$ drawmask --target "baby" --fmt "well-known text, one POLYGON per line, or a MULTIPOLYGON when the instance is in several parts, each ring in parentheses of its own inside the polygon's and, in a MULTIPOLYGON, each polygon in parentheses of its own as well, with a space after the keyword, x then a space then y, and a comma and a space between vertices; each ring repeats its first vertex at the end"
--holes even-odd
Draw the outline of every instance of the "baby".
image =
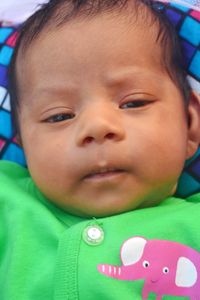
POLYGON ((135 299, 173 299, 177 296, 181 299, 200 300, 200 243, 198 222, 200 217, 199 194, 185 200, 173 197, 186 159, 190 158, 198 149, 200 121, 198 96, 190 90, 181 61, 181 51, 176 34, 156 4, 144 0, 110 1, 80 1, 52 0, 30 18, 21 30, 11 68, 11 94, 13 117, 19 142, 24 149, 29 171, 12 163, 4 162, 0 163, 1 201, 1 255, 0 288, 1 300, 50 300, 135 299))

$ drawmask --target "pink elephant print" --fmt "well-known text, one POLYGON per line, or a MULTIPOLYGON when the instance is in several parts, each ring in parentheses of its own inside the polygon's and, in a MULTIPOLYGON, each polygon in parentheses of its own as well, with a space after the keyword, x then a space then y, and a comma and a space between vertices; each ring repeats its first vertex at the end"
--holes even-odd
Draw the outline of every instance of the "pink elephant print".
POLYGON ((200 253, 193 249, 185 245, 175 242, 163 240, 148 240, 143 237, 132 237, 124 242, 120 250, 122 265, 120 266, 116 266, 105 264, 98 264, 98 271, 106 276, 121 280, 144 280, 144 285, 142 291, 142 300, 147 300, 150 293, 156 293, 156 300, 162 300, 163 296, 182 296, 189 297, 190 300, 200 300, 200 253))

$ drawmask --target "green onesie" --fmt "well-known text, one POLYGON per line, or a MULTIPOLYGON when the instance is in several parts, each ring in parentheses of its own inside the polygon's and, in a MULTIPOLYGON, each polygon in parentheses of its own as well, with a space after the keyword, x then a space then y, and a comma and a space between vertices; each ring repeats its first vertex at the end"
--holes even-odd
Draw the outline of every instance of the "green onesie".
POLYGON ((164 200, 159 206, 137 210, 110 217, 85 219, 68 214, 51 203, 42 195, 33 182, 27 170, 15 164, 1 161, 0 166, 0 289, 0 300, 129 300, 176 300, 180 299, 200 300, 200 193, 187 199, 181 199, 173 197, 164 200))

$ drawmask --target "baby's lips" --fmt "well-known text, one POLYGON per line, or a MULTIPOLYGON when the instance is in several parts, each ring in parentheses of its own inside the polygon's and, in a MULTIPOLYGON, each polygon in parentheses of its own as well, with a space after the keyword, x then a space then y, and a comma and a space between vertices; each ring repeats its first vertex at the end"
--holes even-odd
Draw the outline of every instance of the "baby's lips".
POLYGON ((87 179, 99 176, 99 177, 103 177, 107 175, 111 175, 123 173, 125 172, 125 170, 119 169, 108 169, 106 170, 101 170, 93 172, 90 173, 85 176, 84 175, 84 179, 87 179))
POLYGON ((118 174, 123 173, 129 171, 123 167, 119 166, 107 165, 105 166, 97 166, 91 167, 86 170, 85 171, 81 177, 82 180, 91 178, 97 176, 101 176, 115 174, 115 173, 118 174))

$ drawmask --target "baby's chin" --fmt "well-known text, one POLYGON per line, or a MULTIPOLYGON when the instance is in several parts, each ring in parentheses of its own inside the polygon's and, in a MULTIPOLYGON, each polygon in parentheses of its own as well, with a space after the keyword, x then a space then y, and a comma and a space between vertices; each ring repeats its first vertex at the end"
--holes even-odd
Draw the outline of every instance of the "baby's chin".
POLYGON ((153 189, 150 191, 134 193, 114 193, 110 191, 107 193, 92 195, 88 195, 83 196, 77 195, 70 195, 59 197, 55 201, 56 197, 50 200, 52 202, 58 207, 70 214, 76 216, 84 218, 100 218, 112 216, 136 210, 145 208, 154 207, 158 205, 167 198, 173 196, 176 190, 177 184, 169 187, 170 188, 159 189, 153 189))
POLYGON ((126 205, 124 203, 120 203, 112 201, 105 203, 105 199, 102 200, 102 203, 100 198, 99 200, 98 198, 98 203, 91 203, 94 205, 87 205, 90 204, 85 202, 87 201, 82 201, 86 203, 87 204, 79 206, 57 205, 69 214, 84 218, 100 218, 112 216, 128 212, 134 210, 138 209, 140 204, 139 203, 135 204, 134 203, 126 205))
POLYGON ((100 218, 109 217, 117 215, 144 208, 153 207, 159 205, 160 201, 162 200, 158 200, 154 201, 150 201, 139 203, 132 203, 131 205, 125 206, 118 206, 117 204, 109 207, 107 205, 106 207, 102 206, 100 208, 99 204, 98 207, 71 207, 63 206, 61 207, 65 212, 78 217, 91 219, 89 218, 100 218))
POLYGON ((101 210, 103 211, 92 210, 88 212, 86 212, 81 210, 65 209, 67 208, 63 209, 68 213, 75 216, 88 219, 95 218, 101 218, 110 217, 121 214, 131 211, 135 210, 138 208, 133 209, 121 210, 101 210))

